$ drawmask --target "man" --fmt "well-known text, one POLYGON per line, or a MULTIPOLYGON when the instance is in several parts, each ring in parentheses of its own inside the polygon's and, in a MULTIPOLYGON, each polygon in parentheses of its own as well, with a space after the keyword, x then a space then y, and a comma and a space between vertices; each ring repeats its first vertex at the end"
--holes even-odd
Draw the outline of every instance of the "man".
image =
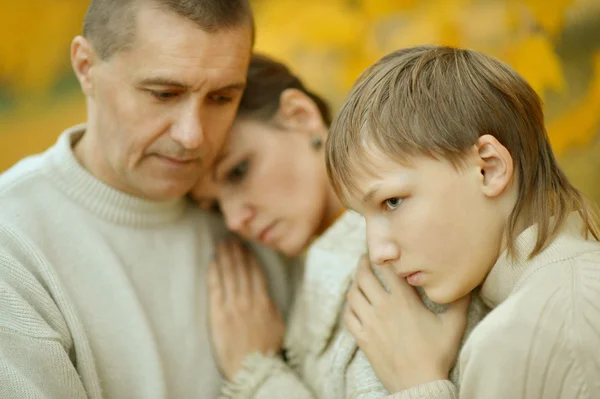
MULTIPOLYGON (((213 255, 213 240, 223 225, 186 201, 185 195, 201 176, 224 141, 242 94, 252 47, 253 27, 251 10, 246 0, 211 1, 169 0, 92 0, 85 19, 83 36, 73 39, 72 64, 87 101, 88 123, 64 131, 56 145, 43 154, 23 160, 0 177, 0 397, 89 398, 209 398, 218 396, 221 379, 212 359, 206 325, 205 271, 213 255)), ((275 254, 263 252, 262 260, 274 288, 272 295, 283 309, 289 302, 286 278, 275 254)))

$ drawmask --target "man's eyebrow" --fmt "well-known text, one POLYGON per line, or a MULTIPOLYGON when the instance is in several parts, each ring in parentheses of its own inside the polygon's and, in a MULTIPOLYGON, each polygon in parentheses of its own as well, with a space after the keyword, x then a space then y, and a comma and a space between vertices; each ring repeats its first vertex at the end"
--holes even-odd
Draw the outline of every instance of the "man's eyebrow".
MULTIPOLYGON (((189 86, 179 81, 167 78, 156 77, 150 78, 143 79, 140 83, 141 86, 163 86, 180 88, 184 89, 189 87, 189 86)), ((216 89, 211 92, 216 92, 230 90, 244 90, 246 86, 246 82, 236 82, 216 89)))
POLYGON ((143 79, 140 83, 140 85, 145 86, 165 86, 183 88, 187 88, 188 86, 178 81, 168 78, 154 77, 143 79))

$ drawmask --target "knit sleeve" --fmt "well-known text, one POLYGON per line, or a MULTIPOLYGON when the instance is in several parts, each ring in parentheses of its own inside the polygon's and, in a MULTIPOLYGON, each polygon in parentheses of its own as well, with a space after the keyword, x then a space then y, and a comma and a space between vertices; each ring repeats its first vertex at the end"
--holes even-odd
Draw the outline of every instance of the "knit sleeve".
POLYGON ((16 266, 12 260, 0 252, 0 398, 86 398, 86 392, 69 355, 71 343, 66 326, 58 321, 60 316, 50 297, 34 278, 27 278, 27 272, 16 266))
POLYGON ((386 399, 458 399, 458 389, 450 380, 439 380, 416 386, 410 389, 397 392, 386 397, 386 399))
POLYGON ((310 390, 300 379, 293 370, 278 357, 272 356, 267 356, 257 353, 253 353, 245 358, 242 369, 236 374, 233 380, 225 384, 220 399, 264 399, 277 398, 300 399, 314 399, 315 397, 310 390))

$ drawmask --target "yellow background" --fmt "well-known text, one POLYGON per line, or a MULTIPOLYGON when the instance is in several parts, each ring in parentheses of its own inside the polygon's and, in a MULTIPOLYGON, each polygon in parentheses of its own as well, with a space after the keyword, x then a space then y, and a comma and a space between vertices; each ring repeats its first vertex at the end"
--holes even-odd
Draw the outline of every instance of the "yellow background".
MULTIPOLYGON (((600 203, 600 0, 288 0, 254 0, 253 4, 257 23, 257 49, 289 63, 310 88, 327 98, 337 109, 358 73, 385 53, 401 47, 419 44, 446 44, 482 50, 509 63, 528 79, 545 101, 549 134, 560 163, 577 187, 600 203)), ((79 33, 87 4, 86 0, 30 0, 22 1, 0 0, 0 146, 0 172, 24 156, 41 151, 51 145, 64 128, 85 120, 85 108, 82 96, 70 69, 69 48, 71 39, 79 33)))

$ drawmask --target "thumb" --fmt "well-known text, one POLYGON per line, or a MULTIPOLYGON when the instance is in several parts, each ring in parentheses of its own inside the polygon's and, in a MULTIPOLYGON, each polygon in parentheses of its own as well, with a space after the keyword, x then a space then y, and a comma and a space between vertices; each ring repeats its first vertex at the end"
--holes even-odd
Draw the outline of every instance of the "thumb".
POLYGON ((468 310, 471 299, 471 293, 450 304, 445 312, 439 315, 443 325, 448 332, 453 333, 457 336, 461 337, 466 327, 468 310))

